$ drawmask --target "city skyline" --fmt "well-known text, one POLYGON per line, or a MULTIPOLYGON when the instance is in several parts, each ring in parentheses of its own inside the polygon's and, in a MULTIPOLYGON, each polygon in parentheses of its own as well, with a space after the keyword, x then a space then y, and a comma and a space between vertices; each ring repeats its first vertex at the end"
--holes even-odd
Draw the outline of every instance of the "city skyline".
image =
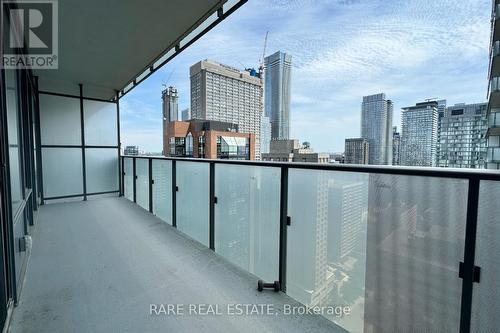
POLYGON ((179 93, 179 109, 189 108, 189 66, 205 58, 212 59, 238 68, 258 66, 266 30, 270 31, 266 56, 280 50, 293 56, 293 69, 291 117, 291 137, 310 142, 317 152, 330 152, 343 151, 344 138, 359 137, 361 97, 383 91, 394 101, 394 125, 400 127, 400 107, 414 104, 419 101, 436 97, 447 100, 449 104, 486 102, 486 82, 484 78, 488 65, 489 24, 490 1, 442 3, 430 3, 419 1, 404 4, 378 1, 344 1, 318 2, 311 6, 309 1, 296 1, 289 3, 274 1, 256 16, 263 6, 261 1, 257 0, 248 3, 237 12, 177 57, 122 100, 122 145, 139 145, 144 151, 161 151, 161 98, 162 83, 178 87, 179 93), (292 16, 288 14, 301 7, 301 16, 292 16), (419 7, 419 15, 413 15, 414 7, 419 7), (317 20, 318 16, 323 17, 328 14, 329 19, 317 20), (459 58, 456 54, 456 48, 462 50, 459 58))

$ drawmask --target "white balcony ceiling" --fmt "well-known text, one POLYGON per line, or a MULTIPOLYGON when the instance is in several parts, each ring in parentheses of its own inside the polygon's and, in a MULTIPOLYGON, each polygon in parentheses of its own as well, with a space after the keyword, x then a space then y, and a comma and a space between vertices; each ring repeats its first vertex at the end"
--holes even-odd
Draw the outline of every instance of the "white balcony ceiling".
POLYGON ((127 83, 138 75, 163 53, 170 46, 192 29, 197 22, 213 13, 225 1, 217 0, 104 0, 65 0, 58 1, 59 19, 59 70, 36 70, 34 74, 39 76, 39 84, 40 90, 71 94, 78 94, 78 84, 82 83, 84 87, 84 96, 105 99, 113 97, 116 90, 122 89, 127 83))

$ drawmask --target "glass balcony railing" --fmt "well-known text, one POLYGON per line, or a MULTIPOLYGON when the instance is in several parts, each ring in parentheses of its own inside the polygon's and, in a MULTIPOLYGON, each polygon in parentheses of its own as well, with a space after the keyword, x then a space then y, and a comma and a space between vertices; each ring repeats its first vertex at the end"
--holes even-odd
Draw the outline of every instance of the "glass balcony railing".
POLYGON ((500 147, 488 147, 487 152, 487 156, 486 158, 487 162, 500 162, 500 147))
POLYGON ((498 109, 492 109, 488 117, 488 123, 489 127, 500 127, 500 110, 498 109))
POLYGON ((500 204, 500 173, 387 167, 354 166, 142 157, 122 157, 124 195, 188 236, 210 248, 230 262, 268 282, 279 281, 281 291, 350 332, 437 331, 494 331, 499 327, 500 297, 498 291, 498 264, 500 256, 500 204))
POLYGON ((500 90, 500 77, 492 77, 490 81, 490 93, 497 92, 499 92, 500 90))
POLYGON ((491 51, 491 56, 494 57, 498 56, 500 53, 500 41, 496 41, 492 44, 491 51))
POLYGON ((500 54, 500 41, 495 41, 493 44, 493 56, 496 56, 500 54))

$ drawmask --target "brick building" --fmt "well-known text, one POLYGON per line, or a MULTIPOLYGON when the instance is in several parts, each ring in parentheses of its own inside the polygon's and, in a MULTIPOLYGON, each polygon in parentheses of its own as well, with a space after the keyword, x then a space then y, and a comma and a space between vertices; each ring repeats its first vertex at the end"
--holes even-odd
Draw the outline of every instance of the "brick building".
POLYGON ((188 157, 214 159, 230 159, 251 160, 255 160, 255 134, 238 132, 238 125, 226 122, 206 120, 194 120, 185 121, 175 121, 164 124, 163 143, 163 151, 165 156, 188 157))

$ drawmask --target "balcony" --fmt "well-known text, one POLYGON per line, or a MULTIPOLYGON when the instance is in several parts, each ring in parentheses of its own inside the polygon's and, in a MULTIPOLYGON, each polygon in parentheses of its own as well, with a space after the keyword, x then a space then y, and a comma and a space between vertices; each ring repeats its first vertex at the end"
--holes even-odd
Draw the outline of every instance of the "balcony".
POLYGON ((214 332, 247 331, 249 327, 264 332, 284 330, 292 332, 302 332, 308 330, 312 332, 342 332, 329 321, 316 315, 302 316, 297 315, 249 316, 207 316, 187 315, 188 304, 220 304, 220 312, 228 304, 234 303, 257 304, 274 304, 276 308, 282 308, 284 304, 299 305, 282 293, 269 292, 261 293, 256 291, 255 277, 239 269, 197 242, 188 239, 156 217, 123 198, 112 197, 90 200, 85 202, 61 203, 46 205, 41 208, 27 275, 20 303, 13 313, 11 332, 101 332, 105 331, 154 332, 162 331, 177 332, 214 332), (150 315, 150 304, 186 304, 186 315, 150 315))
POLYGON ((500 56, 499 58, 500 52, 500 40, 498 40, 493 43, 491 51, 491 62, 490 67, 491 69, 489 73, 490 78, 496 77, 500 76, 500 56))
POLYGON ((495 41, 499 40, 500 36, 500 4, 496 3, 496 0, 493 6, 493 13, 492 17, 493 23, 492 21, 493 27, 492 35, 493 41, 495 41))
POLYGON ((493 128, 500 127, 500 114, 499 109, 491 109, 489 113, 488 114, 488 124, 489 128, 493 128))
POLYGON ((492 77, 489 83, 489 107, 493 109, 494 107, 495 109, 500 107, 500 77, 496 76, 498 77, 492 77))
POLYGON ((123 172, 121 181, 124 198, 101 198, 85 202, 52 204, 42 207, 31 262, 22 301, 14 313, 12 328, 16 331, 28 331, 36 325, 39 331, 52 331, 60 328, 90 330, 130 329, 151 331, 160 329, 224 331, 259 326, 262 331, 376 331, 405 331, 409 330, 468 331, 488 331, 498 327, 498 295, 490 293, 497 284, 497 258, 491 255, 498 247, 500 230, 495 218, 500 212, 496 203, 500 190, 499 173, 362 166, 334 166, 310 164, 137 157, 121 158, 123 172), (191 318, 148 315, 150 304, 219 304, 222 308, 233 303, 270 304, 278 311, 276 316, 233 317, 226 313, 219 317, 191 318), (290 317, 284 313, 285 304, 321 309, 348 308, 348 315, 321 314, 290 317), (256 292, 258 278, 281 283, 281 292, 256 292), (55 271, 59 271, 55 278, 47 278, 55 271))
MULTIPOLYGON (((148 7, 137 1, 58 1, 60 17, 60 68, 54 71, 17 68, 0 71, 0 243, 0 324, 13 332, 175 331, 352 332, 413 331, 490 332, 500 328, 498 275, 500 244, 499 216, 500 174, 490 171, 392 167, 353 166, 121 156, 120 107, 121 98, 247 1, 185 0, 174 6, 164 1, 148 1, 148 7), (239 316, 237 308, 229 314, 228 305, 267 305, 270 313, 259 311, 239 316), (278 290, 257 291, 257 280, 277 282, 278 290), (210 314, 207 305, 218 306, 220 314, 210 314), (157 311, 161 303, 170 312, 157 311)), ((500 103, 500 84, 497 76, 491 82, 492 101, 500 103)))

